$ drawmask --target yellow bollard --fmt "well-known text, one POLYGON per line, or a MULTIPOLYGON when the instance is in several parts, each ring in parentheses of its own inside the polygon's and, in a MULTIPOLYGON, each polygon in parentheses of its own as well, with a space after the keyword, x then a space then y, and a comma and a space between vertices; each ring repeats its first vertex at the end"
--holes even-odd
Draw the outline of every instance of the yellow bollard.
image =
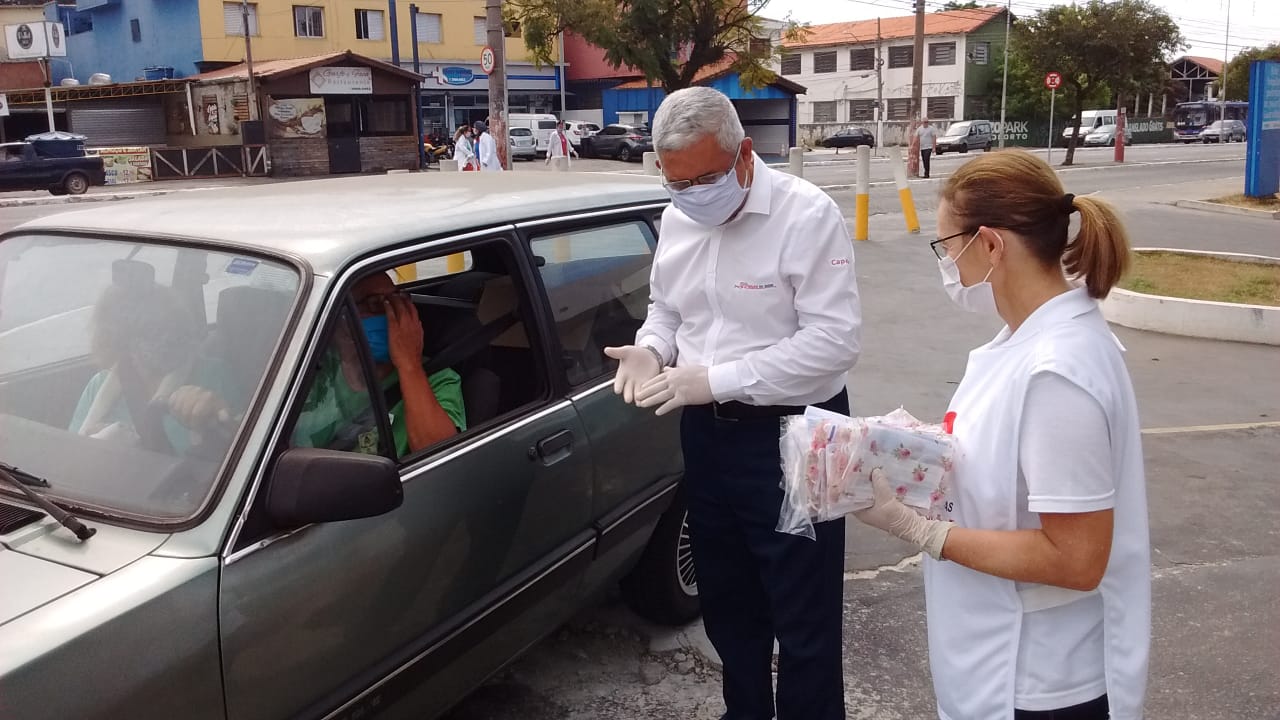
POLYGON ((455 253, 448 256, 447 257, 446 271, 451 274, 461 272, 465 270, 465 255, 462 253, 455 253))
POLYGON ((890 158, 902 208, 908 231, 913 234, 920 232, 920 226, 911 192, 908 184, 906 168, 903 162, 902 152, 900 147, 895 146, 890 148, 890 158))
POLYGON ((870 146, 859 146, 856 150, 856 166, 855 227, 854 240, 865 241, 869 239, 869 197, 870 175, 870 146))

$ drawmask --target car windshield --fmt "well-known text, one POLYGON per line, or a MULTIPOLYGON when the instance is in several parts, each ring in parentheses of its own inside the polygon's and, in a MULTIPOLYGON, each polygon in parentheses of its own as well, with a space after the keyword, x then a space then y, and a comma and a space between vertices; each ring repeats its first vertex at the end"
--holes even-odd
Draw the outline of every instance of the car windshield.
POLYGON ((958 123, 951 126, 945 131, 944 136, 951 137, 963 136, 968 134, 970 126, 968 123, 958 123))
POLYGON ((1114 132, 1116 125, 1107 124, 1096 127, 1092 132, 1098 134, 1104 134, 1114 132))
POLYGON ((1216 130, 1222 128, 1222 121, 1215 121, 1209 125, 1206 129, 1212 130, 1216 130))
POLYGON ((527 137, 532 135, 532 131, 527 128, 511 128, 508 133, 513 136, 523 137, 527 137))
POLYGON ((298 273, 289 266, 262 258, 179 245, 29 234, 0 241, 0 460, 49 480, 48 496, 97 512, 159 523, 180 521, 194 515, 208 499, 282 332, 300 284, 298 273))

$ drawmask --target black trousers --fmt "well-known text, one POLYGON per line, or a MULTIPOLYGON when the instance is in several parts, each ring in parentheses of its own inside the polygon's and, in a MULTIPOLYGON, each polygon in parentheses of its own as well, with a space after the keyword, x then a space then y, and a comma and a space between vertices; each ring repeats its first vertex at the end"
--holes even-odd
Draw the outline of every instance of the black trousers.
MULTIPOLYGON (((709 405, 684 409, 682 431, 689 527, 706 632, 723 661, 723 693, 727 720, 767 720, 776 716, 771 673, 774 637, 780 645, 776 701, 778 720, 839 720, 844 718, 842 655, 842 594, 845 520, 816 525, 817 540, 776 532, 782 497, 779 446, 780 418, 719 419, 709 405)), ((838 412, 848 413, 848 396, 843 392, 822 406, 838 412)))
POLYGON ((920 151, 921 163, 925 178, 930 177, 930 162, 932 153, 932 149, 928 149, 922 148, 920 151))
POLYGON ((1104 695, 1091 701, 1070 707, 1047 711, 1037 711, 1015 710, 1015 720, 1108 720, 1109 716, 1108 696, 1104 695))

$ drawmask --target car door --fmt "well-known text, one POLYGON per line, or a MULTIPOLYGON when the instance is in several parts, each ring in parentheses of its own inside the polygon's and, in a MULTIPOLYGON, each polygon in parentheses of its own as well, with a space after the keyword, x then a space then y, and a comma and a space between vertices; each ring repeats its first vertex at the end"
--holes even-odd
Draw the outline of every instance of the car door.
MULTIPOLYGON (((419 252, 379 256, 331 284, 325 300, 328 307, 279 427, 274 454, 291 444, 314 444, 312 413, 328 405, 323 387, 339 382, 339 375, 322 371, 332 353, 355 347, 366 377, 371 377, 369 349, 346 291, 360 274, 405 266, 451 273, 407 287, 430 335, 425 340, 433 358, 453 355, 468 413, 485 404, 471 393, 488 377, 494 417, 465 427, 459 436, 396 459, 405 488, 402 507, 380 517, 278 530, 262 518, 271 458, 224 564, 220 608, 228 718, 239 720, 297 717, 360 717, 376 710, 412 718, 433 718, 513 656, 567 619, 579 604, 579 586, 593 546, 590 453, 584 429, 571 402, 555 395, 543 321, 530 294, 537 281, 526 252, 509 233, 499 233, 419 252), (453 328, 433 321, 460 312, 453 328)), ((386 453, 391 402, 377 395, 359 397, 377 424, 348 445, 386 453)))
POLYGON ((598 154, 606 156, 612 156, 617 153, 626 132, 624 128, 617 126, 608 126, 597 136, 596 150, 598 154))
POLYGON ((595 466, 592 518, 601 538, 588 581, 589 586, 615 576, 619 567, 645 544, 654 523, 670 501, 670 493, 682 473, 678 413, 662 417, 627 404, 612 389, 617 362, 604 355, 603 348, 632 344, 647 312, 653 252, 656 247, 656 232, 648 221, 662 205, 601 216, 543 222, 521 227, 536 259, 549 310, 556 327, 556 341, 567 383, 567 393, 588 429, 595 466))

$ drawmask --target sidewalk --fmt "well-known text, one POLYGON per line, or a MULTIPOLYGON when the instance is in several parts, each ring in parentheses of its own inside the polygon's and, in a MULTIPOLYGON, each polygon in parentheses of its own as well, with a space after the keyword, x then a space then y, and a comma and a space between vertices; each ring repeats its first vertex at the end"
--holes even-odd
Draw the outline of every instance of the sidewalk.
POLYGON ((55 196, 45 191, 0 192, 0 208, 110 201, 160 196, 174 193, 265 184, 306 179, 302 178, 237 177, 199 179, 167 180, 121 185, 91 187, 83 196, 55 196))

